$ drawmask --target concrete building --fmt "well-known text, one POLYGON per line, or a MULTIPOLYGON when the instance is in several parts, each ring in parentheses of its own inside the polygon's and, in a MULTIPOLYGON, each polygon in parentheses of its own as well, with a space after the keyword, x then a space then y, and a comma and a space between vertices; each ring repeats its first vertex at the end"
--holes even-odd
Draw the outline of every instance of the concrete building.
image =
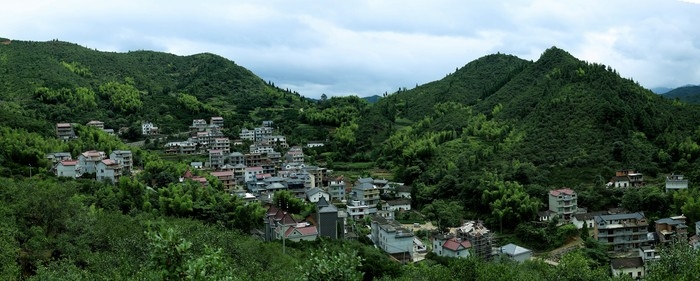
POLYGON ((659 242, 664 243, 670 242, 677 238, 679 242, 680 241, 686 241, 688 237, 688 227, 686 224, 686 217, 682 215, 666 218, 662 218, 655 221, 655 231, 659 240, 659 242))
POLYGON ((329 201, 330 197, 328 193, 319 188, 315 188, 308 189, 306 192, 306 199, 310 202, 314 203, 318 202, 321 198, 324 198, 324 200, 329 201))
POLYGON ((77 160, 63 160, 58 163, 55 169, 55 174, 59 177, 65 177, 76 178, 80 176, 81 175, 77 160))
POLYGON ((110 154, 109 158, 120 164, 122 167, 122 174, 131 174, 133 167, 133 159, 132 152, 128 150, 115 150, 110 154))
POLYGON ((92 173, 96 173, 96 169, 97 163, 101 161, 106 158, 105 153, 101 151, 91 150, 82 153, 78 157, 78 165, 80 169, 80 174, 92 173))
POLYGON ((648 236, 648 223, 643 212, 636 212, 638 213, 606 215, 599 215, 594 218, 594 238, 601 244, 609 246, 613 251, 626 251, 639 248, 649 241, 648 236))
POLYGON ((511 243, 506 245, 499 248, 501 254, 502 254, 508 258, 521 263, 528 260, 532 257, 532 251, 523 247, 511 243))
POLYGON ((380 216, 372 215, 371 236, 373 241, 376 246, 398 260, 404 263, 412 262, 413 250, 413 241, 414 235, 412 231, 403 227, 400 223, 392 220, 387 220, 380 216))
POLYGON ((571 221, 572 215, 577 213, 577 196, 576 192, 571 189, 567 188, 552 190, 549 193, 549 210, 556 214, 560 220, 567 221, 571 221))
POLYGON ((632 279, 643 279, 645 275, 645 270, 644 263, 641 257, 627 257, 625 258, 619 258, 611 259, 611 266, 612 276, 617 277, 627 275, 632 279))
POLYGON ((229 138, 224 137, 220 137, 218 138, 214 138, 212 143, 211 144, 211 149, 217 150, 221 150, 225 153, 230 153, 230 142, 229 138))
POLYGON ((89 121, 86 125, 92 127, 97 128, 101 130, 104 130, 104 122, 95 120, 91 120, 93 121, 89 121))
POLYGON ((330 198, 331 201, 341 201, 346 199, 345 192, 346 185, 342 178, 338 178, 330 182, 328 187, 328 191, 330 198))
POLYGON ((100 181, 107 180, 113 183, 117 183, 122 174, 122 166, 114 160, 110 159, 104 159, 97 163, 96 168, 96 180, 100 181))
POLYGON ((223 128, 224 126, 224 119, 223 117, 215 116, 210 118, 210 124, 213 125, 218 126, 216 127, 223 128))
POLYGON ((73 129, 72 124, 68 123, 57 123, 55 129, 57 138, 65 140, 68 140, 76 138, 76 136, 73 129))
POLYGON ((469 250, 472 246, 471 243, 467 240, 449 235, 445 235, 439 234, 434 237, 432 243, 433 248, 432 252, 439 256, 459 258, 467 258, 470 254, 469 250))
POLYGON ((224 151, 222 150, 210 150, 209 153, 209 167, 214 168, 212 169, 217 169, 223 166, 224 166, 225 162, 224 151))
POLYGON ((151 122, 145 122, 143 123, 142 124, 142 135, 144 135, 145 136, 158 134, 158 130, 160 129, 151 122))
POLYGON ((683 175, 677 175, 673 174, 666 177, 666 180, 665 189, 667 193, 670 190, 675 190, 688 189, 688 181, 686 178, 685 180, 683 175))
POLYGON ((372 178, 360 178, 352 189, 352 199, 363 202, 368 205, 374 206, 379 203, 380 197, 380 191, 381 189, 374 185, 372 178))

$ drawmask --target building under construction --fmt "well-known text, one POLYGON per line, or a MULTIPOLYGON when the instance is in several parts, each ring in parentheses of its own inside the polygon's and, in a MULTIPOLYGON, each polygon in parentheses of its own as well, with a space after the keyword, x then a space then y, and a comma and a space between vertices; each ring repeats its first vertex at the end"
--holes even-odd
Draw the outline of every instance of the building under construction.
POLYGON ((472 254, 473 254, 485 260, 491 260, 493 255, 493 247, 495 244, 495 239, 493 233, 491 232, 484 226, 482 221, 467 221, 462 226, 457 229, 457 237, 468 240, 472 245, 472 254))

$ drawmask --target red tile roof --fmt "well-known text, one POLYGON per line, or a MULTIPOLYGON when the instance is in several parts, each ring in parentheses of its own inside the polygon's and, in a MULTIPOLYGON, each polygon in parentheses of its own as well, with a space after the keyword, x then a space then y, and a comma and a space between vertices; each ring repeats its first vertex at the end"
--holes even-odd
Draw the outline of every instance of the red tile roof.
POLYGON ((286 231, 284 235, 287 237, 294 233, 295 229, 300 235, 305 236, 311 235, 315 235, 319 234, 315 226, 297 226, 293 227, 289 227, 286 231))
POLYGON ((572 195, 576 192, 569 188, 564 188, 562 189, 552 190, 551 189, 550 194, 554 196, 558 196, 561 194, 572 195))
POLYGON ((211 175, 217 177, 233 176, 233 171, 222 171, 218 172, 211 172, 211 175))
POLYGON ((461 240, 457 238, 453 238, 446 240, 444 244, 443 243, 443 248, 448 249, 452 251, 458 251, 462 247, 466 249, 470 248, 472 247, 471 243, 467 240, 461 240))
POLYGON ((64 166, 73 166, 77 165, 78 161, 76 160, 66 160, 59 162, 64 166))

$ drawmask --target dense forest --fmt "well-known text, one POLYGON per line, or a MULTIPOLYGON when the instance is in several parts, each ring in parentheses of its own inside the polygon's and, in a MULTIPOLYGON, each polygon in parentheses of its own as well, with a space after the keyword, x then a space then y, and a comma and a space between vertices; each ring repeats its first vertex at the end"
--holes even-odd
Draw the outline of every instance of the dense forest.
MULTIPOLYGON (((651 219, 683 213, 692 221, 700 220, 700 202, 696 185, 700 180, 700 107, 678 100, 663 99, 604 65, 581 61, 553 46, 536 61, 526 61, 510 55, 494 54, 475 60, 438 81, 374 97, 371 102, 357 97, 332 97, 313 100, 265 81, 233 62, 213 54, 181 56, 148 51, 121 53, 103 52, 60 41, 41 42, 11 41, 0 45, 0 251, 2 280, 277 280, 420 280, 443 279, 490 280, 610 280, 605 250, 589 240, 584 248, 564 256, 556 267, 537 261, 524 263, 488 262, 474 258, 454 260, 431 257, 419 264, 401 266, 361 240, 349 242, 327 241, 282 244, 262 242, 249 234, 261 225, 264 206, 245 203, 225 192, 216 179, 209 177, 206 190, 193 183, 175 184, 188 165, 162 159, 160 151, 127 147, 123 142, 143 139, 139 132, 141 121, 158 123, 165 135, 186 131, 193 119, 223 116, 226 121, 225 135, 236 138, 241 128, 251 128, 263 120, 273 120, 277 130, 294 145, 317 139, 328 145, 310 154, 314 162, 333 168, 350 162, 392 171, 393 179, 412 186, 413 206, 441 227, 458 225, 461 219, 483 218, 488 226, 533 249, 545 250, 571 236, 569 229, 554 230, 558 235, 548 235, 540 226, 531 224, 551 188, 572 187, 579 193, 579 203, 593 210, 622 206, 632 211, 645 211, 651 219), (131 149, 140 172, 113 185, 94 181, 56 179, 49 171, 48 153, 62 151, 75 154, 92 149, 107 151, 131 149), (55 122, 84 123, 101 119, 109 129, 130 128, 120 139, 88 126, 76 125, 77 140, 65 142, 54 137, 55 122), (624 192, 605 186, 616 170, 626 168, 640 170, 649 180, 646 188, 624 192), (669 173, 682 173, 692 181, 689 191, 665 194, 660 184, 669 173)), ((689 279, 700 256, 681 247, 670 247, 650 275, 650 280, 689 279), (681 271, 670 257, 680 258, 687 267, 681 271)))

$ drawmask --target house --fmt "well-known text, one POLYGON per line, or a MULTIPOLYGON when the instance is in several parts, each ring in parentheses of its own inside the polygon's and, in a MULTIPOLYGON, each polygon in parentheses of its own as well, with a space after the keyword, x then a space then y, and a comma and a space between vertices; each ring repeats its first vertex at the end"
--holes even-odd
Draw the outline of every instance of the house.
POLYGON ((482 221, 467 221, 457 229, 457 237, 468 240, 472 246, 470 254, 472 254, 485 260, 491 260, 494 253, 493 249, 494 245, 494 235, 489 229, 484 226, 482 221))
POLYGON ((245 158, 243 154, 239 152, 231 152, 228 157, 228 162, 234 166, 239 164, 244 165, 245 165, 245 158))
POLYGON ((214 168, 212 169, 217 169, 223 166, 224 166, 225 159, 224 155, 225 155, 223 150, 215 150, 213 149, 209 151, 209 167, 214 168))
POLYGON ((687 241, 688 227, 685 223, 687 218, 684 215, 671 217, 659 219, 655 221, 655 231, 659 239, 659 242, 664 243, 670 242, 676 239, 683 241, 687 241))
POLYGON ((223 128, 224 126, 224 118, 219 116, 215 116, 210 118, 210 124, 213 125, 218 126, 216 127, 223 128))
POLYGON ((298 146, 293 146, 285 155, 285 161, 289 163, 289 162, 298 163, 304 163, 304 155, 303 150, 302 148, 298 146))
POLYGON ((131 174, 133 167, 133 161, 132 152, 128 150, 115 150, 110 154, 109 158, 115 161, 121 165, 123 169, 122 172, 124 174, 131 174))
POLYGON ((342 177, 339 177, 329 183, 327 190, 329 194, 331 202, 332 201, 341 201, 346 199, 345 196, 345 190, 346 186, 344 181, 342 177))
POLYGON ((311 225, 306 222, 289 227, 284 233, 285 239, 296 242, 302 241, 314 241, 318 236, 318 232, 316 226, 311 225))
POLYGON ((399 212, 411 210, 411 201, 407 199, 396 199, 398 200, 394 200, 386 201, 386 202, 382 207, 383 210, 391 211, 395 212, 399 212))
POLYGON ((266 120, 262 121, 261 125, 264 127, 271 128, 273 125, 273 121, 269 120, 266 120))
POLYGON ((55 129, 57 138, 65 140, 68 140, 76 138, 76 136, 73 129, 72 124, 68 123, 57 123, 55 129))
POLYGON ((232 190, 235 186, 234 173, 231 169, 231 171, 227 171, 211 172, 211 175, 215 177, 222 183, 224 190, 232 190))
POLYGON ((194 119, 191 126, 189 128, 190 132, 190 136, 196 136, 198 132, 202 132, 206 130, 207 124, 205 120, 203 119, 194 119))
POLYGON ((106 158, 105 153, 101 151, 91 150, 82 153, 78 157, 78 165, 80 169, 80 174, 91 173, 96 173, 96 169, 97 163, 101 161, 106 158))
POLYGON ((284 147, 282 148, 287 148, 289 147, 286 141, 286 137, 282 135, 272 135, 267 137, 266 137, 261 141, 264 142, 271 144, 269 145, 284 147))
POLYGON ((577 196, 576 192, 569 188, 565 188, 561 189, 551 190, 548 197, 549 199, 549 210, 554 213, 562 220, 566 221, 570 221, 573 214, 577 213, 577 196))
POLYGON ((643 174, 639 173, 634 170, 630 169, 624 169, 622 170, 618 170, 612 180, 610 185, 614 185, 614 187, 622 188, 633 187, 640 187, 644 185, 644 181, 643 174))
POLYGON ((104 128, 104 122, 95 120, 92 120, 85 124, 88 126, 100 129, 101 130, 105 129, 104 128))
POLYGON ((354 220, 358 220, 362 219, 366 216, 371 215, 377 213, 377 207, 372 207, 357 200, 351 200, 346 207, 346 211, 349 217, 354 220))
POLYGON ((368 205, 373 206, 379 203, 380 197, 380 189, 373 184, 373 179, 369 178, 360 178, 352 189, 352 199, 355 200, 364 202, 368 205))
POLYGON ((645 275, 645 270, 643 261, 641 257, 628 257, 624 258, 619 258, 611 259, 610 263, 611 267, 612 275, 616 277, 627 275, 633 279, 643 279, 645 275))
POLYGON ((521 263, 528 260, 532 257, 532 251, 523 247, 511 243, 506 245, 499 248, 500 253, 506 257, 513 260, 521 263))
POLYGON ((108 180, 113 183, 118 182, 122 174, 122 166, 117 162, 111 159, 104 159, 97 163, 96 168, 96 179, 99 181, 108 180))
POLYGON ((257 127, 255 128, 254 129, 254 133, 255 139, 253 139, 257 142, 260 142, 264 140, 267 137, 271 136, 273 133, 273 129, 270 127, 257 127))
POLYGON ((326 237, 332 239, 342 239, 344 236, 344 220, 339 211, 334 205, 329 203, 324 197, 321 197, 316 204, 316 212, 314 219, 320 236, 326 237))
POLYGON ((401 224, 393 220, 387 220, 379 216, 375 215, 371 217, 371 236, 372 240, 376 246, 396 259, 404 263, 412 262, 413 252, 414 249, 413 244, 414 235, 412 231, 403 227, 401 224))
POLYGON ((240 133, 239 136, 240 139, 245 140, 251 141, 255 141, 255 132, 246 128, 242 128, 240 133))
POLYGON ((594 216, 594 238, 603 245, 607 245, 615 251, 625 251, 638 248, 648 242, 647 231, 648 224, 645 216, 643 212, 636 213, 605 215, 594 216))
POLYGON ((683 175, 677 175, 673 174, 666 177, 665 191, 667 192, 670 190, 675 190, 688 189, 688 180, 684 179, 683 175))
POLYGON ((48 160, 54 165, 55 165, 62 161, 67 160, 72 160, 72 157, 70 153, 66 152, 57 152, 55 153, 51 153, 46 156, 47 160, 48 160))
POLYGON ((453 257, 457 258, 462 257, 466 258, 470 255, 469 250, 472 246, 470 241, 455 237, 451 235, 445 235, 439 234, 433 238, 433 243, 432 241, 433 248, 432 252, 439 256, 448 257, 453 257))
POLYGON ((223 152, 228 154, 230 151, 230 142, 229 138, 223 137, 217 137, 219 138, 214 138, 212 143, 211 144, 211 149, 216 150, 222 150, 223 152))
POLYGON ((604 215, 606 215, 611 214, 607 211, 598 211, 596 212, 591 212, 574 214, 572 219, 571 221, 577 228, 578 229, 582 229, 584 224, 585 224, 590 231, 594 228, 594 220, 595 216, 604 215))
POLYGON ((207 186, 208 182, 206 178, 201 176, 197 176, 193 175, 191 171, 188 169, 183 175, 183 176, 179 178, 179 182, 182 183, 186 181, 184 180, 188 180, 193 181, 198 183, 203 187, 207 186))
POLYGON ((143 123, 142 124, 142 135, 146 136, 158 134, 158 130, 160 129, 151 122, 145 122, 143 123))
POLYGON ((643 246, 639 248, 639 257, 641 257, 645 265, 649 262, 651 262, 659 260, 660 258, 655 247, 653 246, 643 246))
POLYGON ((81 175, 77 160, 61 160, 57 165, 55 169, 55 174, 59 177, 65 177, 76 178, 80 176, 81 175))
POLYGON ((538 221, 543 222, 549 221, 549 220, 554 218, 556 215, 556 213, 551 211, 552 210, 547 210, 543 211, 539 211, 538 214, 538 221))
POLYGON ((274 148, 273 146, 266 143, 257 143, 255 144, 251 144, 249 147, 249 153, 264 154, 274 152, 274 148))
POLYGON ((311 141, 307 143, 306 147, 308 148, 312 148, 323 147, 324 145, 324 143, 319 141, 311 141))
POLYGON ((305 166, 301 168, 303 171, 311 175, 312 182, 311 183, 311 187, 319 187, 319 188, 323 186, 323 183, 327 176, 327 169, 325 168, 320 167, 316 166, 312 166, 308 165, 310 166, 305 166))
POLYGON ((318 202, 320 198, 324 198, 326 201, 330 200, 330 195, 326 192, 322 190, 319 188, 314 187, 306 191, 306 199, 310 202, 314 203, 318 202))
POLYGON ((263 173, 263 171, 262 167, 258 167, 246 167, 245 170, 245 182, 248 182, 255 181, 256 175, 259 175, 263 173))
POLYGON ((402 184, 395 187, 396 195, 397 197, 402 198, 406 198, 411 199, 411 191, 412 187, 410 186, 404 185, 402 184))
POLYGON ((204 165, 203 162, 191 162, 190 165, 191 168, 196 169, 202 169, 204 165))

